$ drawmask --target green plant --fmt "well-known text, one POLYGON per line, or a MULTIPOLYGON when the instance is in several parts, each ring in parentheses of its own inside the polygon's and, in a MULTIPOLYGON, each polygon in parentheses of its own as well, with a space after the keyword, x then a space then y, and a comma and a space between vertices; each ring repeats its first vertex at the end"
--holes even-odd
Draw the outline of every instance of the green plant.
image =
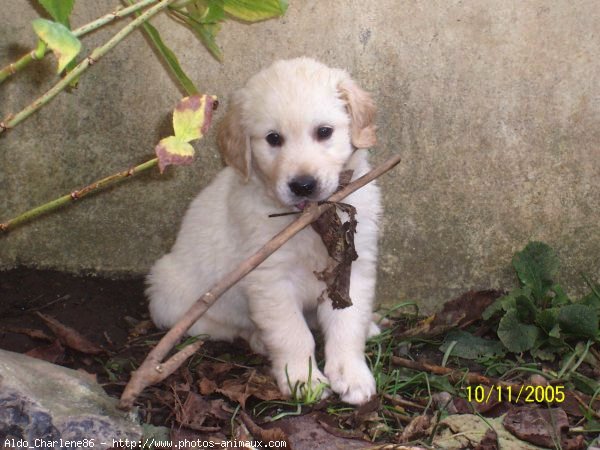
POLYGON ((513 258, 512 263, 520 282, 520 286, 499 299, 484 311, 483 318, 487 320, 498 314, 502 316, 498 325, 497 334, 504 347, 513 353, 530 352, 533 356, 543 359, 553 360, 557 354, 565 353, 570 349, 573 342, 584 339, 599 340, 599 324, 600 298, 598 287, 588 282, 592 292, 577 301, 571 300, 560 285, 555 282, 559 261, 554 251, 547 245, 541 242, 530 242, 521 252, 517 252, 513 258))
POLYGON ((80 189, 75 190, 54 200, 34 208, 6 222, 0 224, 0 232, 7 232, 26 222, 83 198, 149 169, 158 166, 161 174, 168 165, 183 165, 191 163, 194 153, 194 149, 189 142, 202 138, 212 121, 212 110, 217 103, 215 96, 201 95, 196 95, 182 99, 176 107, 173 113, 173 121, 174 135, 162 139, 155 148, 156 157, 136 166, 96 181, 80 189))
POLYGON ((328 387, 328 384, 320 381, 313 383, 312 375, 313 373, 313 365, 312 358, 309 358, 308 365, 308 378, 306 382, 296 381, 294 385, 292 384, 287 371, 287 365, 285 370, 288 386, 290 389, 292 398, 298 405, 310 405, 319 401, 328 387))
POLYGON ((22 224, 123 180, 158 165, 161 173, 168 164, 185 164, 191 162, 195 150, 188 142, 203 136, 210 123, 209 111, 199 111, 197 106, 217 107, 215 96, 198 95, 198 90, 191 79, 186 75, 173 51, 164 43, 158 31, 148 22, 154 15, 166 10, 176 19, 192 30, 212 54, 220 60, 222 56, 214 38, 226 16, 246 22, 264 20, 284 14, 287 8, 286 0, 141 0, 126 7, 118 9, 72 31, 69 19, 76 0, 37 0, 53 20, 39 18, 33 21, 33 28, 39 38, 37 47, 0 70, 0 84, 9 77, 17 73, 33 61, 43 58, 49 50, 53 51, 58 61, 57 73, 65 75, 51 88, 16 114, 8 114, 0 123, 0 135, 6 131, 13 128, 40 109, 68 87, 76 84, 82 75, 138 27, 142 27, 182 89, 191 97, 181 101, 174 115, 175 135, 162 140, 156 148, 157 157, 129 169, 98 180, 86 186, 31 209, 9 220, 0 223, 0 233, 9 231, 22 224), (136 18, 126 25, 104 44, 97 48, 77 63, 76 59, 81 47, 80 37, 107 24, 135 13, 136 18), (176 119, 177 112, 186 101, 184 114, 176 119))

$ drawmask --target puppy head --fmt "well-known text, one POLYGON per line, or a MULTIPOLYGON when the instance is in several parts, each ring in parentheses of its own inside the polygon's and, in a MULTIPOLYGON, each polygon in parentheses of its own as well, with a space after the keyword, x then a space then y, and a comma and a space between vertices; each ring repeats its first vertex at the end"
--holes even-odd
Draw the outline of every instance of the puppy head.
POLYGON ((345 71, 330 68, 309 58, 299 58, 290 60, 279 61, 252 77, 244 88, 234 94, 218 133, 218 143, 226 163, 236 169, 246 180, 254 173, 264 182, 269 193, 282 204, 302 209, 308 201, 318 201, 328 198, 338 186, 339 175, 355 148, 368 148, 376 143, 374 119, 375 107, 369 95, 355 84, 345 71))

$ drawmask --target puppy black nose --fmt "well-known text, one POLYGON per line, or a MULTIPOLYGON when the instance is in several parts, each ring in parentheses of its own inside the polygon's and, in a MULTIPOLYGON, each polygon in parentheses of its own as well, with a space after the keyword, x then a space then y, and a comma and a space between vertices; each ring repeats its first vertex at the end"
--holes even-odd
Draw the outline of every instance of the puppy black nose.
POLYGON ((308 197, 314 192, 317 185, 317 181, 314 177, 305 175, 294 178, 290 181, 288 185, 291 191, 296 195, 300 197, 308 197))

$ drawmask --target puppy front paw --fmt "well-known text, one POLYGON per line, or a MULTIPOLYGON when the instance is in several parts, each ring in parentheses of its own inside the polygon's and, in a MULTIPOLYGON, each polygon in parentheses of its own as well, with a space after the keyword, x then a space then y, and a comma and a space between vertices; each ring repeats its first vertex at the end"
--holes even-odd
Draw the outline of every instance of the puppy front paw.
POLYGON ((360 358, 347 359, 343 359, 328 361, 325 366, 325 374, 329 378, 331 389, 340 396, 341 400, 347 403, 356 405, 366 403, 372 396, 376 394, 376 386, 374 378, 364 359, 360 358))
POLYGON ((286 396, 302 400, 317 400, 320 398, 327 398, 330 394, 330 390, 326 387, 329 385, 329 381, 325 375, 317 368, 313 360, 308 359, 305 361, 293 361, 285 363, 273 364, 273 374, 277 382, 280 391, 286 396))

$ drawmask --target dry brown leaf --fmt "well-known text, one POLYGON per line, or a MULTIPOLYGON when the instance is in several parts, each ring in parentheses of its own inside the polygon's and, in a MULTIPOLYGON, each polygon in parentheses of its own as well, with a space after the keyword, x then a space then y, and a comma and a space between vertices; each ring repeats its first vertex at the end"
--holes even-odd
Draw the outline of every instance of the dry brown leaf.
POLYGON ((154 328, 153 322, 150 320, 143 320, 136 323, 129 331, 129 337, 135 337, 144 336, 148 334, 150 330, 154 328))
POLYGON ((245 409, 245 403, 248 398, 252 396, 264 401, 280 400, 284 398, 272 378, 261 374, 255 371, 251 371, 238 378, 226 380, 213 392, 221 393, 233 401, 238 402, 245 409))
POLYGON ((62 324, 58 320, 39 312, 35 312, 45 323, 61 342, 64 345, 70 348, 85 354, 97 355, 98 354, 104 353, 104 349, 93 343, 79 333, 79 332, 72 328, 62 324))
POLYGON ((37 347, 26 352, 25 354, 28 356, 43 360, 54 364, 62 361, 64 358, 65 349, 57 338, 53 343, 43 346, 37 347))
POLYGON ((312 225, 313 229, 321 236, 330 257, 330 264, 323 272, 314 272, 318 279, 325 282, 326 290, 321 294, 320 299, 324 298, 325 291, 331 300, 334 309, 341 309, 351 306, 352 302, 349 294, 350 286, 351 265, 358 257, 354 243, 354 236, 356 232, 357 222, 355 218, 356 210, 353 206, 341 203, 336 203, 334 208, 329 209, 318 218, 312 225), (342 223, 336 208, 349 215, 349 220, 342 223))
POLYGON ((203 395, 209 395, 215 392, 218 388, 217 384, 212 380, 209 379, 205 377, 204 377, 198 382, 200 393, 203 395))
POLYGON ((221 427, 208 427, 204 425, 207 418, 213 418, 221 421, 225 421, 229 420, 229 414, 223 410, 224 400, 220 399, 214 400, 206 400, 201 396, 193 392, 189 392, 187 397, 183 405, 178 404, 176 408, 176 418, 177 422, 186 427, 195 430, 204 432, 219 431, 221 427))
POLYGON ((1 327, 0 332, 6 332, 25 335, 33 339, 37 339, 41 340, 52 341, 55 339, 41 330, 21 327, 1 327))
POLYGON ((431 417, 426 415, 420 415, 414 417, 410 423, 405 427, 402 433, 398 439, 398 442, 403 443, 420 439, 424 437, 429 436, 429 428, 431 424, 431 417))
POLYGON ((503 420, 503 424, 508 431, 520 439, 538 446, 549 447, 554 447, 556 443, 561 441, 562 434, 567 431, 569 427, 568 419, 566 413, 561 408, 544 409, 529 407, 522 408, 514 408, 507 413, 503 420))
POLYGON ((254 438, 263 442, 284 441, 286 444, 285 448, 288 449, 293 450, 287 435, 281 428, 275 427, 268 429, 262 428, 255 423, 245 411, 240 411, 239 416, 243 423, 254 438))
POLYGON ((336 437, 344 439, 364 439, 365 434, 362 431, 354 429, 343 429, 338 426, 333 425, 329 423, 329 421, 324 420, 324 415, 319 415, 317 420, 320 426, 328 433, 336 437))
MULTIPOLYGON (((358 257, 354 244, 354 235, 356 231, 357 222, 355 218, 356 210, 352 205, 341 203, 335 203, 335 207, 326 211, 315 221, 310 225, 321 238, 330 256, 330 264, 323 272, 315 272, 315 276, 326 284, 326 288, 319 298, 322 302, 326 293, 332 302, 333 308, 338 309, 345 308, 352 305, 349 293, 350 283, 351 265, 358 257), (349 218, 346 222, 342 222, 336 210, 338 209, 347 214, 349 218)), ((346 186, 351 181, 353 170, 347 170, 340 174, 338 190, 346 186)))
POLYGON ((238 379, 232 379, 228 380, 225 380, 220 388, 216 389, 215 392, 220 393, 224 395, 231 400, 235 402, 239 403, 242 408, 245 408, 245 403, 248 398, 251 394, 247 392, 246 384, 238 379))
POLYGON ((453 328, 464 327, 473 322, 480 319, 484 310, 498 298, 502 295, 502 292, 494 290, 485 290, 483 291, 470 291, 456 298, 445 303, 441 311, 422 320, 412 328, 401 333, 400 337, 426 336, 431 337, 439 335, 453 328))
POLYGON ((473 450, 499 450, 498 437, 496 431, 492 429, 488 429, 482 439, 479 443, 473 450))
POLYGON ((170 436, 172 442, 177 443, 176 446, 177 450, 199 450, 198 442, 202 442, 206 443, 204 448, 223 448, 226 442, 231 441, 221 432, 216 432, 209 435, 193 430, 181 427, 178 427, 171 429, 170 436))

